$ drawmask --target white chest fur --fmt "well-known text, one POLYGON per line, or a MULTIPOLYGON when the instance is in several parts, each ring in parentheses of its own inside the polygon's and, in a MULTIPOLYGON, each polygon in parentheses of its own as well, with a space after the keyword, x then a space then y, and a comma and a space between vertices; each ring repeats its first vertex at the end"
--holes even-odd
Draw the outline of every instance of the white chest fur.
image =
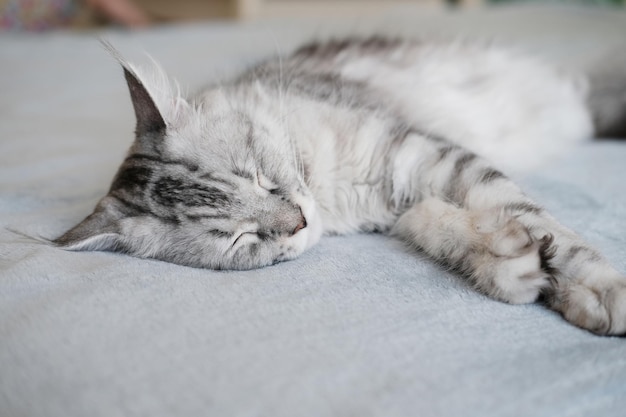
POLYGON ((308 171, 308 184, 316 199, 324 230, 327 234, 355 232, 361 230, 383 229, 389 227, 396 217, 392 212, 389 199, 391 186, 389 159, 389 121, 381 117, 363 112, 309 103, 305 106, 315 106, 300 112, 303 115, 293 117, 291 123, 296 123, 299 127, 297 141, 303 159, 308 171))

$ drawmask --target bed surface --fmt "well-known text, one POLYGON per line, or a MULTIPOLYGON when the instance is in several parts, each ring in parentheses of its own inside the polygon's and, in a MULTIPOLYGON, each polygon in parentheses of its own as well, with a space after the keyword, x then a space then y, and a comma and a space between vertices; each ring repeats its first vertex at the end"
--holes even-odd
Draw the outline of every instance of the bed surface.
MULTIPOLYGON (((133 116, 121 71, 97 43, 96 35, 104 35, 133 61, 146 49, 172 75, 191 88, 227 75, 267 54, 288 51, 303 40, 333 34, 378 33, 489 38, 534 52, 567 67, 582 67, 626 43, 626 13, 534 7, 459 14, 417 13, 402 9, 374 20, 334 21, 269 21, 245 24, 206 24, 166 27, 139 32, 57 33, 44 37, 22 34, 0 34, 0 416, 340 416, 623 416, 626 409, 626 338, 601 338, 567 324, 560 316, 538 305, 508 306, 475 293, 461 280, 390 239, 376 234, 327 238, 295 261, 247 272, 214 272, 107 253, 73 253, 38 244, 6 229, 14 229, 30 235, 56 237, 85 217, 105 191, 132 138, 133 116)), ((600 249, 620 271, 626 272, 626 142, 604 140, 584 144, 534 172, 516 175, 523 187, 557 217, 600 249)))

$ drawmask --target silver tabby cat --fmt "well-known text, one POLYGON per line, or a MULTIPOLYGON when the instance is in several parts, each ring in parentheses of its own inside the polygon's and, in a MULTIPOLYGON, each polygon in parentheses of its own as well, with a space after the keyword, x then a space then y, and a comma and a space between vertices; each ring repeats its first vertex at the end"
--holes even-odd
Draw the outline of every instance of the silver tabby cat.
POLYGON ((531 200, 495 166, 529 166, 539 157, 591 136, 595 127, 603 133, 623 131, 623 108, 595 114, 592 108, 609 108, 611 98, 597 97, 585 77, 568 77, 535 60, 508 51, 459 43, 439 44, 377 38, 312 43, 287 56, 266 61, 228 82, 205 89, 192 97, 182 97, 158 68, 147 70, 129 64, 120 57, 137 120, 136 137, 107 194, 87 218, 54 242, 60 247, 72 250, 109 250, 196 267, 220 269, 256 268, 295 258, 318 241, 322 235, 377 231, 394 235, 468 278, 478 290, 496 299, 512 303, 530 303, 542 296, 550 307, 562 313, 568 321, 599 334, 622 334, 626 332, 626 279, 597 252, 531 200))

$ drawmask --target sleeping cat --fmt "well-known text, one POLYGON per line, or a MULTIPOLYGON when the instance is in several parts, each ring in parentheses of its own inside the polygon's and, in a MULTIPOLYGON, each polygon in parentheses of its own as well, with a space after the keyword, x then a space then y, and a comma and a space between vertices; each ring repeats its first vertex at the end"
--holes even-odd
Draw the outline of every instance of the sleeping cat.
POLYGON ((158 68, 147 71, 126 62, 109 46, 122 65, 137 119, 135 140, 112 183, 110 190, 86 219, 53 242, 68 250, 109 250, 196 267, 220 269, 250 269, 293 259, 326 235, 378 231, 396 236, 467 278, 481 292, 508 303, 530 303, 542 296, 548 305, 576 325, 602 335, 626 333, 626 278, 577 235, 563 226, 526 195, 488 160, 500 166, 526 165, 544 151, 555 151, 592 135, 594 115, 600 131, 618 130, 623 119, 592 114, 586 80, 564 76, 535 60, 502 50, 459 43, 426 43, 377 37, 309 44, 286 57, 268 59, 230 81, 201 90, 194 97, 182 97, 158 68))

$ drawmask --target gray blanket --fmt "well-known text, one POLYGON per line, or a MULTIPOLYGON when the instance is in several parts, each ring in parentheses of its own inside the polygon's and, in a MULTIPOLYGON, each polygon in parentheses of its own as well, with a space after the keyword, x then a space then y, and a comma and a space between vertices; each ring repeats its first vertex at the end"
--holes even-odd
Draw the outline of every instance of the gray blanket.
MULTIPOLYGON (((320 244, 295 261, 246 272, 213 272, 113 254, 65 252, 24 238, 6 229, 54 238, 86 216, 101 197, 132 139, 133 115, 121 71, 98 44, 93 33, 56 33, 48 36, 7 34, 0 36, 0 416, 315 416, 623 416, 626 412, 626 339, 598 337, 567 324, 559 315, 538 305, 509 306, 477 294, 462 280, 388 238, 374 234, 324 238, 320 244)), ((222 24, 165 27, 136 33, 109 31, 103 33, 132 59, 143 49, 150 51, 166 70, 193 87, 227 75, 267 53, 284 52, 313 35, 380 32, 405 35, 489 37, 537 53, 565 66, 584 66, 626 41, 626 13, 564 9, 521 8, 459 15, 403 10, 377 18, 319 22, 278 20, 244 25, 222 24)), ((603 251, 619 270, 626 272, 626 142, 604 141, 588 142, 536 171, 516 176, 523 187, 557 217, 603 251)))

